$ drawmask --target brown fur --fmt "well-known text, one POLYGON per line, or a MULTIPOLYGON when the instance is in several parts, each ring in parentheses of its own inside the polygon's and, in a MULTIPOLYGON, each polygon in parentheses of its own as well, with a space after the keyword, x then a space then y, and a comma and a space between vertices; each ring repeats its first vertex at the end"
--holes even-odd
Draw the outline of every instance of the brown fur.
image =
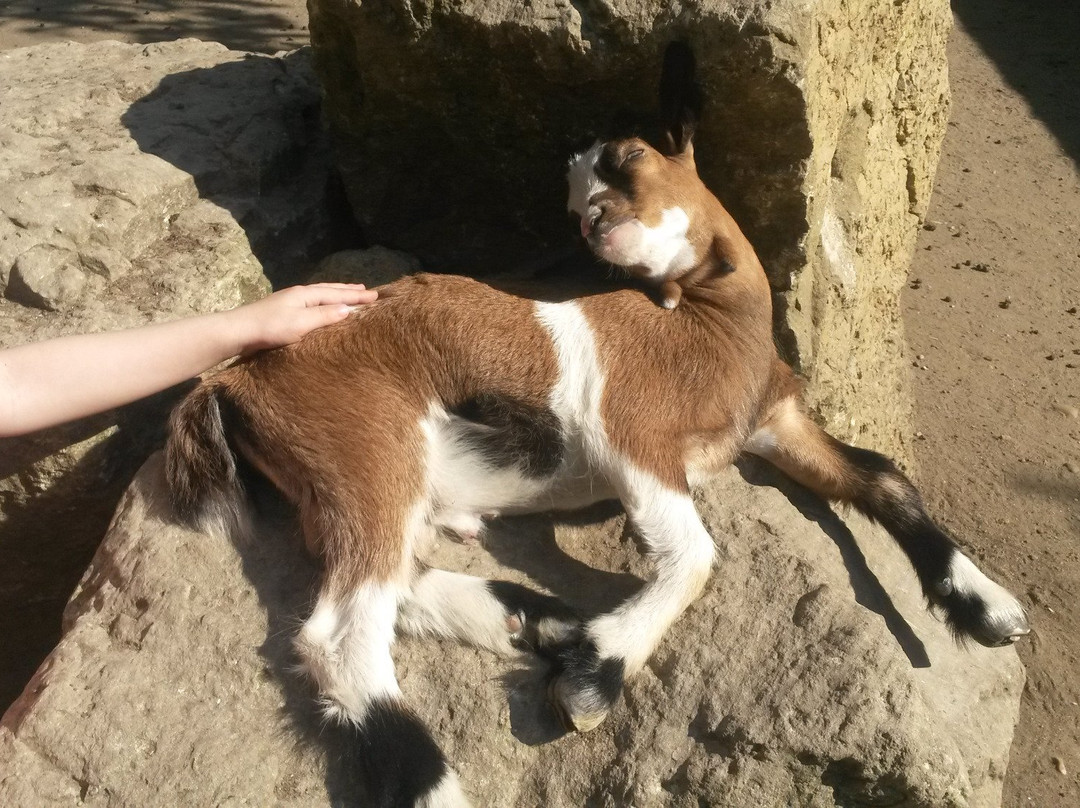
POLYGON ((324 559, 328 569, 344 590, 365 579, 386 580, 399 572, 406 548, 400 546, 407 508, 421 497, 424 471, 419 423, 432 400, 450 406, 483 392, 496 392, 539 408, 547 405, 544 392, 555 380, 555 360, 545 333, 531 317, 531 302, 466 278, 420 275, 383 287, 380 302, 287 348, 250 357, 222 372, 211 383, 236 411, 238 446, 300 509, 306 544, 324 559))
MULTIPOLYGON (((399 575, 409 549, 401 546, 408 510, 423 494, 425 468, 419 424, 432 402, 449 409, 479 394, 497 394, 538 409, 546 408, 557 373, 550 339, 533 314, 538 293, 513 292, 459 276, 418 275, 381 288, 379 301, 338 324, 313 333, 296 345, 244 359, 208 382, 225 403, 237 448, 299 507, 307 546, 324 559, 335 589, 399 575)), ((577 299, 592 328, 606 379, 601 412, 613 449, 675 491, 687 490, 686 462, 706 446, 714 453, 713 466, 729 463, 757 424, 778 362, 772 340, 770 289, 755 253, 729 215, 699 181, 691 157, 667 158, 646 147, 627 198, 615 204, 633 207, 645 219, 676 203, 689 210, 702 260, 680 280, 683 303, 672 313, 660 309, 637 289, 617 289, 577 299)), ((175 419, 171 455, 191 455, 182 427, 191 405, 183 406, 175 419)), ((645 145, 630 140, 619 149, 645 145)))

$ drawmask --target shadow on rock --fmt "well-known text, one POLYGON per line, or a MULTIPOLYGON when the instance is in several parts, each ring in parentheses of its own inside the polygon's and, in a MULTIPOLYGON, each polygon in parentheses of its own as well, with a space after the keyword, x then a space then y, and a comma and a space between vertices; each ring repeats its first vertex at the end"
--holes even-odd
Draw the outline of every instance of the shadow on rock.
POLYGON ((315 749, 326 763, 325 784, 333 805, 364 804, 364 786, 359 772, 353 764, 349 739, 335 722, 325 721, 319 708, 317 691, 300 669, 293 641, 311 611, 321 576, 321 566, 303 549, 295 510, 264 482, 248 474, 245 484, 257 539, 249 544, 236 543, 244 575, 253 586, 267 617, 267 635, 258 652, 265 670, 280 685, 283 702, 281 714, 285 724, 278 730, 289 734, 298 745, 315 749))
MULTIPOLYGON (((557 596, 585 618, 610 611, 642 588, 642 579, 630 574, 599 569, 569 554, 557 542, 555 524, 578 527, 598 525, 622 513, 621 505, 614 501, 607 501, 573 513, 522 516, 502 519, 493 524, 484 540, 484 547, 499 563, 524 573, 532 581, 557 596)), ((546 744, 568 735, 550 704, 548 693, 552 672, 548 662, 532 655, 520 659, 521 665, 501 678, 507 695, 512 735, 520 742, 530 746, 546 744)), ((630 532, 624 527, 620 543, 630 545, 630 532)))
POLYGON ((41 36, 53 39, 70 39, 70 29, 107 31, 134 42, 153 42, 190 38, 220 42, 233 49, 273 52, 283 48, 292 37, 284 35, 296 25, 291 17, 281 13, 284 4, 264 0, 143 0, 136 10, 128 0, 35 0, 31 2, 13 2, 5 4, 4 15, 11 21, 22 20, 26 29, 35 28, 41 36))
POLYGON ((828 505, 810 492, 763 462, 751 457, 738 460, 737 467, 742 477, 753 485, 772 487, 782 493, 803 516, 817 525, 837 546, 848 574, 856 602, 865 608, 879 614, 914 668, 930 667, 930 659, 923 643, 893 603, 891 598, 869 566, 851 531, 828 505))
POLYGON ((121 119, 142 151, 157 156, 192 176, 200 196, 228 210, 244 229, 253 252, 275 288, 297 282, 305 277, 312 261, 332 251, 365 245, 350 212, 340 177, 332 166, 328 139, 320 124, 320 92, 310 64, 310 52, 306 48, 278 57, 249 55, 243 59, 167 75, 151 93, 134 101, 121 119))
POLYGON ((15 478, 33 467, 38 475, 55 475, 34 498, 2 497, 4 518, 0 525, 0 552, 4 561, 0 577, 0 714, 17 698, 27 681, 62 635, 61 617, 68 599, 90 561, 128 482, 152 450, 164 442, 166 415, 191 385, 183 384, 117 410, 24 437, 5 439, 6 449, 0 456, 0 480, 15 478), (66 458, 68 448, 98 438, 75 462, 66 458), (54 458, 48 464, 37 465, 47 458, 54 458))

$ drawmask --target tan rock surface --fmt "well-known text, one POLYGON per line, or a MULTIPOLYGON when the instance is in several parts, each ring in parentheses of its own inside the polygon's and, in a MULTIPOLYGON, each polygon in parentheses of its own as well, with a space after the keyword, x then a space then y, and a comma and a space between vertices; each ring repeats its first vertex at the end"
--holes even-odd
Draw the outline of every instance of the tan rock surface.
MULTIPOLYGON (((744 479, 733 470, 698 501, 706 523, 721 544, 720 563, 704 597, 680 620, 645 671, 629 683, 623 700, 605 724, 591 734, 562 737, 544 703, 541 668, 445 643, 401 640, 395 652, 402 689, 448 752, 478 806, 619 806, 903 804, 914 806, 984 806, 998 803, 1023 674, 1013 649, 960 649, 923 608, 915 580, 900 552, 885 535, 856 519, 844 521, 763 469, 747 465, 744 479)), ((264 510, 257 545, 243 550, 175 526, 168 508, 160 457, 153 457, 136 478, 66 614, 66 636, 0 726, 0 804, 157 805, 163 793, 178 805, 316 805, 356 798, 356 783, 336 762, 333 732, 314 730, 312 693, 291 671, 290 636, 305 612, 315 572, 272 508, 264 510)), ((566 523, 540 517, 504 520, 495 527, 484 551, 443 542, 432 559, 445 567, 534 581, 587 611, 605 607, 634 588, 644 567, 620 517, 595 514, 566 523)))

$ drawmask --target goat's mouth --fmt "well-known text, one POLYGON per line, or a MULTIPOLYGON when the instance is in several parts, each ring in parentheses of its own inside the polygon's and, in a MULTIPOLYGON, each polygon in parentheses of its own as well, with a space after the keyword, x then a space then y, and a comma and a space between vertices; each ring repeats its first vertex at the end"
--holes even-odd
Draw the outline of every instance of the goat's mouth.
POLYGON ((581 221, 581 232, 590 245, 602 244, 606 239, 610 238, 616 230, 627 224, 637 222, 637 217, 632 213, 627 212, 613 216, 607 216, 601 211, 592 216, 583 217, 581 221))
POLYGON ((632 213, 614 218, 602 220, 594 226, 586 237, 586 241, 591 251, 599 258, 620 267, 628 267, 638 263, 644 227, 632 213))

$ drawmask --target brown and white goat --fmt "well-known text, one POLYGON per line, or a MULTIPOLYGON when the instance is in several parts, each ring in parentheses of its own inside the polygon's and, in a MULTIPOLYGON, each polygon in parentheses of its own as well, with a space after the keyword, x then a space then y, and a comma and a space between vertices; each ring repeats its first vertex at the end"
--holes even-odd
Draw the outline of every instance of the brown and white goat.
POLYGON ((569 205, 595 255, 663 288, 664 307, 638 289, 621 288, 561 301, 460 277, 431 275, 410 276, 380 289, 380 301, 290 347, 247 357, 203 383, 175 411, 167 450, 169 479, 178 513, 201 525, 230 525, 241 509, 238 457, 260 471, 298 507, 306 545, 326 566, 316 605, 297 637, 296 649, 321 694, 325 713, 353 733, 375 805, 460 806, 468 802, 433 738, 402 701, 390 652, 397 631, 457 638, 506 655, 525 645, 553 660, 551 699, 568 726, 587 731, 606 717, 625 679, 643 666, 669 627, 702 590, 714 559, 714 544, 694 508, 689 485, 730 464, 741 451, 759 455, 823 497, 851 503, 887 528, 908 555, 928 599, 958 637, 1004 645, 1028 631, 1021 604, 977 568, 929 518, 912 483, 884 456, 843 444, 823 432, 800 406, 798 384, 774 348, 769 284, 753 249, 724 208, 699 180, 689 142, 664 155, 637 138, 598 143, 571 161, 569 205), (440 526, 471 537, 482 528, 481 515, 571 508, 617 496, 646 546, 655 570, 644 588, 611 612, 579 621, 556 599, 519 586, 423 567, 415 555, 440 526))

